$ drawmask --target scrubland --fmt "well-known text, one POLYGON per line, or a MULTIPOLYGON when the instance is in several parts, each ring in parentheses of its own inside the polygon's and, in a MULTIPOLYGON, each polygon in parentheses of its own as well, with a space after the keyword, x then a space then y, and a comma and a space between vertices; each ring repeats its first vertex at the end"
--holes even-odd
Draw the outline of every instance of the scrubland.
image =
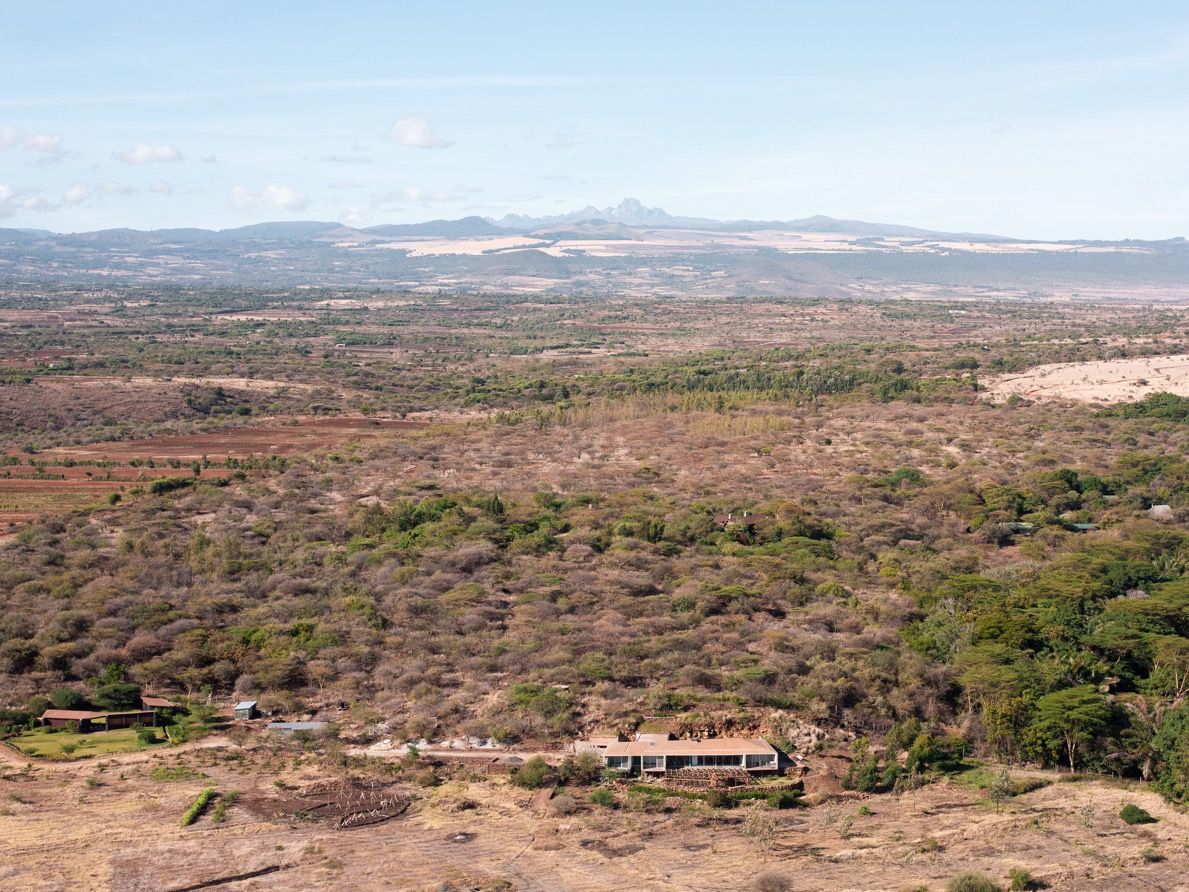
MULTIPOLYGON (((745 812, 640 801, 616 786, 613 808, 587 806, 580 786, 573 815, 536 816, 502 778, 446 777, 472 806, 449 812, 411 768, 389 779, 419 797, 406 817, 345 834, 258 820, 241 810, 197 844, 170 820, 122 854, 106 854, 87 882, 119 888, 159 887, 166 848, 197 883, 239 852, 248 870, 283 863, 289 886, 354 885, 463 888, 746 888, 768 861, 786 888, 942 888, 955 873, 976 868, 1006 885, 1012 866, 1027 867, 1053 888, 1118 888, 1129 877, 1171 888, 1185 847, 1183 802, 1189 790, 1189 461, 1189 399, 1163 392, 1112 404, 989 393, 985 383, 1044 364, 1183 356, 1187 331, 1178 312, 1143 307, 1022 302, 633 301, 365 294, 210 292, 9 296, 20 323, 0 331, 0 418, 11 478, 115 474, 118 499, 12 511, 0 561, 0 722, 18 731, 56 690, 89 698, 116 682, 218 704, 249 695, 277 714, 333 718, 338 736, 291 751, 241 739, 210 772, 224 791, 327 776, 387 770, 354 763, 341 747, 384 739, 492 738, 505 746, 552 748, 580 733, 665 728, 680 733, 759 733, 789 753, 819 759, 813 806, 742 822, 745 812), (1002 766, 1023 777, 1089 776, 989 801, 1002 766), (49 388, 81 395, 82 415, 38 414, 29 400, 49 388), (1123 795, 1160 818, 1146 830, 1117 820, 1123 795), (57 326, 30 308, 85 302, 93 309, 57 326), (127 388, 156 395, 129 415, 127 388), (985 762, 982 785, 963 784, 985 762), (302 319, 276 318, 300 304, 302 319)), ((11 765, 3 784, 45 798, 22 814, 146 829, 148 798, 178 817, 206 782, 176 790, 102 771, 102 794, 54 788, 64 768, 11 765)), ((52 854, 27 833, 10 845, 22 883, 52 854)), ((97 831, 76 843, 91 853, 103 845, 97 831)), ((79 878, 81 862, 52 875, 79 878)))

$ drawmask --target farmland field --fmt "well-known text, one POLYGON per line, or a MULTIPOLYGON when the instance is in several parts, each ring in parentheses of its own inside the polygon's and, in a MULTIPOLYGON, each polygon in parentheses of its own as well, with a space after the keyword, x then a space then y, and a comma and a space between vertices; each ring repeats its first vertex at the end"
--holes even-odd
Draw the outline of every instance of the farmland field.
POLYGON ((336 416, 327 418, 309 417, 278 417, 265 424, 237 426, 184 435, 92 443, 50 449, 31 457, 15 453, 8 455, 9 464, 0 469, 0 528, 13 526, 42 515, 101 505, 111 494, 125 495, 160 478, 182 474, 206 481, 225 479, 235 467, 255 459, 286 456, 351 444, 365 444, 427 427, 428 422, 407 420, 336 416), (197 462, 200 466, 196 471, 190 466, 197 462))

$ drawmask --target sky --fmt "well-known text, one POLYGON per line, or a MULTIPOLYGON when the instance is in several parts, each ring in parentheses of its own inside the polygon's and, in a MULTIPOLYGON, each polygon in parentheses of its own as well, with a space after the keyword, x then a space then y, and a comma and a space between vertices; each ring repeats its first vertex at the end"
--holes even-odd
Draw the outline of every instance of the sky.
POLYGON ((268 220, 336 220, 356 226, 511 213, 542 215, 616 203, 628 195, 675 214, 732 219, 791 219, 817 214, 938 229, 1043 238, 1165 238, 1189 234, 1189 2, 1158 2, 737 2, 465 3, 271 2, 115 3, 0 0, 0 226, 82 231, 105 228, 230 227, 268 220))

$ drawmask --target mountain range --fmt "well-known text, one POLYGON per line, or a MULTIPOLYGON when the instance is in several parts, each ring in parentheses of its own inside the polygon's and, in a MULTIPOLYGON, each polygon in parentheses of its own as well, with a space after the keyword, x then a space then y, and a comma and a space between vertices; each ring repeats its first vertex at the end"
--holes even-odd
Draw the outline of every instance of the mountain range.
POLYGON ((600 209, 590 205, 565 214, 538 216, 509 214, 497 219, 474 216, 451 220, 439 219, 417 223, 387 224, 355 228, 340 223, 320 221, 289 221, 267 222, 226 229, 175 228, 148 230, 121 228, 79 233, 57 233, 42 229, 0 229, 0 244, 24 243, 55 238, 80 239, 124 245, 142 242, 173 243, 231 241, 344 239, 356 235, 384 237, 426 236, 452 238, 491 236, 512 233, 527 233, 559 226, 613 224, 641 228, 705 230, 742 232, 753 231, 775 231, 848 234, 858 236, 925 238, 951 237, 993 239, 1000 237, 965 233, 948 233, 908 226, 841 219, 820 215, 785 221, 722 220, 675 215, 628 197, 617 205, 600 209))
POLYGON ((1189 284, 1189 245, 1182 239, 1153 242, 1041 242, 819 216, 783 221, 724 221, 673 215, 630 198, 611 208, 585 207, 570 213, 537 217, 510 214, 495 220, 478 216, 356 228, 328 221, 276 221, 220 230, 189 228, 142 230, 123 228, 63 234, 37 229, 0 229, 0 287, 45 282, 72 285, 205 285, 283 287, 359 287, 410 290, 461 290, 574 293, 650 293, 832 297, 896 293, 911 285, 914 293, 1039 295, 1074 295, 1085 289, 1108 296, 1144 293, 1157 300, 1183 295, 1189 284))

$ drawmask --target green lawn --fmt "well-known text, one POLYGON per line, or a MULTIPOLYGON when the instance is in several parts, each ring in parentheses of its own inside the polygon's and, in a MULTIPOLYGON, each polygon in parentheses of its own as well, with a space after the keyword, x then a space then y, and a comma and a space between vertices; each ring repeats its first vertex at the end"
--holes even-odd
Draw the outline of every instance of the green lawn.
MULTIPOLYGON (((51 733, 41 729, 29 731, 8 739, 7 743, 17 748, 27 755, 57 760, 74 760, 91 757, 143 750, 153 746, 139 742, 136 730, 129 728, 110 731, 101 731, 83 734, 60 731, 51 733), (73 752, 65 752, 64 746, 74 746, 73 752)), ((164 741, 163 733, 158 730, 158 739, 164 741)))

